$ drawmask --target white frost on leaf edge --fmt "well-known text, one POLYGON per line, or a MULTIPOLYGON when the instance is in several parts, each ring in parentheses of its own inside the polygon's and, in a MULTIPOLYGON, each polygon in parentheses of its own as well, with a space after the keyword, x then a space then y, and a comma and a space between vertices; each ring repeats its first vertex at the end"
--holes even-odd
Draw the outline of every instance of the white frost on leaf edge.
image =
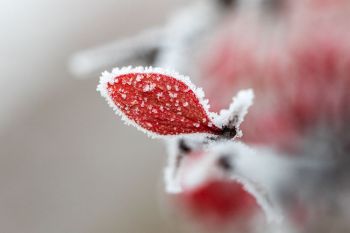
MULTIPOLYGON (((162 135, 161 135, 143 128, 139 125, 133 120, 128 118, 115 104, 111 97, 109 96, 108 91, 106 87, 108 83, 113 84, 116 77, 120 76, 133 73, 150 74, 159 74, 168 76, 177 80, 185 84, 196 96, 208 117, 212 122, 212 123, 218 127, 215 123, 216 114, 209 111, 210 106, 209 105, 202 88, 198 88, 193 84, 188 76, 181 75, 174 71, 168 69, 164 69, 157 67, 143 67, 141 66, 137 67, 127 66, 129 67, 115 68, 111 72, 105 71, 101 74, 100 78, 99 83, 96 90, 105 98, 108 104, 114 111, 117 115, 121 116, 122 120, 128 125, 132 125, 152 138, 160 138, 175 137, 183 135, 192 135, 190 134, 162 135)), ((191 133, 194 135, 210 135, 212 134, 206 133, 191 133)))
POLYGON ((237 137, 241 137, 242 133, 239 129, 240 124, 244 121, 244 117, 248 112, 249 107, 253 104, 254 94, 253 90, 251 89, 245 89, 247 90, 242 90, 238 92, 236 96, 233 97, 232 102, 229 107, 228 109, 224 109, 220 111, 219 115, 216 116, 214 120, 215 124, 221 128, 226 125, 235 117, 237 118, 235 124, 235 126, 237 130, 237 137))

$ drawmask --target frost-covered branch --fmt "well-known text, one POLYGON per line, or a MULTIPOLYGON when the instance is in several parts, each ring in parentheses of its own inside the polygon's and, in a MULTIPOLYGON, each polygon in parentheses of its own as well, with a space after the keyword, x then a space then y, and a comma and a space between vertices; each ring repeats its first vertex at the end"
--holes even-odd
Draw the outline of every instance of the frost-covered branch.
POLYGON ((270 220, 278 220, 268 193, 258 179, 253 174, 257 171, 249 170, 252 164, 243 161, 253 161, 254 152, 248 147, 240 143, 233 142, 239 127, 253 102, 253 90, 247 90, 239 92, 228 109, 223 111, 218 116, 210 112, 208 102, 204 97, 204 91, 193 84, 190 79, 175 72, 158 68, 127 67, 120 69, 115 69, 110 73, 106 72, 101 76, 100 83, 97 89, 115 111, 126 123, 134 126, 152 137, 163 138, 169 140, 169 163, 165 171, 166 190, 173 193, 181 192, 187 189, 191 189, 206 182, 211 179, 222 176, 243 184, 247 192, 254 196, 270 220), (182 160, 188 161, 188 156, 194 151, 206 154, 198 159, 193 167, 189 170, 182 160), (226 156, 225 163, 220 163, 222 154, 226 156))
POLYGON ((115 66, 115 64, 124 64, 132 62, 136 60, 152 60, 152 57, 156 54, 160 44, 162 43, 164 36, 164 28, 153 28, 132 37, 120 40, 98 47, 81 51, 72 56, 69 62, 70 70, 78 77, 83 77, 88 74, 105 68, 109 66, 115 66))

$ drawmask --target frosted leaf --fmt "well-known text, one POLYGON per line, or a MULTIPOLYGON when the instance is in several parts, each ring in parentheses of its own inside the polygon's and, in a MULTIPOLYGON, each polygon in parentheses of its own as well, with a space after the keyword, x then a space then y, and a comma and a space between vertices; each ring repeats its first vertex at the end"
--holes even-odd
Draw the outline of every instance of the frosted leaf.
POLYGON ((165 70, 158 68, 147 68, 139 67, 135 68, 128 67, 120 69, 114 69, 111 73, 103 72, 97 90, 105 97, 109 104, 127 123, 135 126, 139 129, 154 137, 158 136, 192 134, 199 133, 217 136, 221 134, 221 129, 215 125, 209 111, 208 101, 204 99, 204 93, 202 89, 197 88, 190 82, 189 78, 174 72, 165 70), (179 103, 185 103, 186 108, 181 108, 179 103), (122 96, 117 93, 122 89, 124 90, 122 96), (140 105, 137 112, 132 109, 140 105), (213 122, 209 125, 207 122, 213 122))

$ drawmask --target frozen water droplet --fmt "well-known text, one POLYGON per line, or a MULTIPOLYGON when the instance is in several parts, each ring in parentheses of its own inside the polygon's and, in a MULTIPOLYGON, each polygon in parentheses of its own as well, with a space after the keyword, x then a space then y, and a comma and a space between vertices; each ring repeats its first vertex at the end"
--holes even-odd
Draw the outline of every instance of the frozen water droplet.
POLYGON ((136 77, 136 81, 138 82, 141 81, 142 77, 142 75, 138 74, 136 77))
POLYGON ((188 102, 184 102, 183 105, 185 107, 187 107, 189 105, 188 102))
POLYGON ((157 98, 160 99, 163 95, 164 94, 160 92, 156 94, 157 98))
POLYGON ((177 96, 177 94, 175 93, 169 92, 169 96, 172 98, 176 98, 177 96))
POLYGON ((201 126, 200 125, 199 123, 194 123, 193 126, 197 128, 201 126))
POLYGON ((153 83, 151 84, 146 84, 143 89, 144 92, 148 92, 154 90, 154 89, 156 86, 157 85, 153 83))

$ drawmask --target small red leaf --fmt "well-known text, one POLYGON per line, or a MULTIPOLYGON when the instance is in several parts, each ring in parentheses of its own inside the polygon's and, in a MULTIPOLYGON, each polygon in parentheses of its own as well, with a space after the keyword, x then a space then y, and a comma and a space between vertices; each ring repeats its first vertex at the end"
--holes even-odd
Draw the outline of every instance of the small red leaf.
POLYGON ((98 89, 101 93, 115 109, 118 113, 125 117, 127 122, 140 127, 153 136, 160 135, 173 135, 199 133, 207 133, 216 135, 220 134, 221 129, 214 125, 208 111, 206 103, 201 95, 201 89, 196 89, 187 77, 181 76, 175 73, 168 72, 160 69, 125 68, 120 70, 114 70, 111 74, 106 72, 102 75, 98 89))

